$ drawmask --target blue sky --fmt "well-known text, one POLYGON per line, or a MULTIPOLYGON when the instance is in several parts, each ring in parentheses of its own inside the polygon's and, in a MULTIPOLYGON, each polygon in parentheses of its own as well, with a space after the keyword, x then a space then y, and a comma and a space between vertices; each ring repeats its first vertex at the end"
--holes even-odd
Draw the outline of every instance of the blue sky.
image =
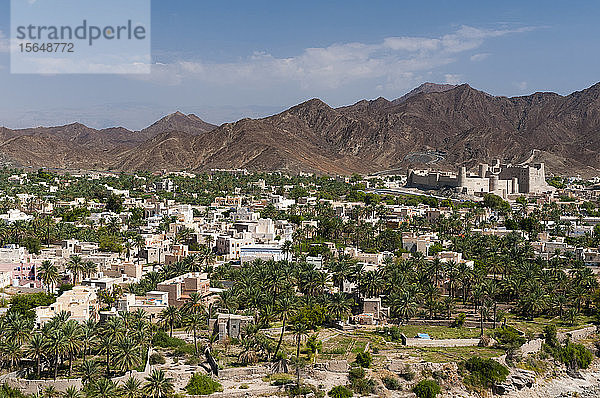
POLYGON ((156 0, 152 1, 152 41, 153 63, 151 75, 10 75, 8 54, 9 0, 0 1, 0 125, 15 127, 64 124, 77 120, 97 128, 118 125, 134 129, 144 128, 163 115, 177 110, 198 115, 209 122, 217 123, 271 114, 316 96, 333 106, 350 104, 364 98, 397 98, 424 81, 465 83, 495 95, 515 96, 540 91, 553 91, 563 94, 582 89, 600 81, 600 52, 598 48, 600 3, 592 1, 419 1, 306 1, 298 2, 242 0, 238 1, 156 0))

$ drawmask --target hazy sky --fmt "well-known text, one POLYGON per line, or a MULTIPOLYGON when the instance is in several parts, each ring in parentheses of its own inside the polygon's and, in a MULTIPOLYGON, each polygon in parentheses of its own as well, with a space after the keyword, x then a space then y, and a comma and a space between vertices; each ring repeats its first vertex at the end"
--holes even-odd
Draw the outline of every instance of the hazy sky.
POLYGON ((495 95, 517 96, 539 91, 552 91, 565 94, 588 87, 600 80, 600 53, 598 49, 600 2, 594 1, 395 1, 256 1, 153 0, 152 5, 152 29, 153 73, 147 76, 87 75, 10 75, 7 35, 9 28, 9 0, 0 0, 0 125, 15 127, 63 124, 78 120, 94 127, 121 125, 134 129, 144 128, 162 115, 178 110, 196 114, 210 122, 216 123, 271 114, 308 99, 318 97, 333 106, 350 104, 364 98, 396 98, 425 81, 444 83, 465 83, 495 95))

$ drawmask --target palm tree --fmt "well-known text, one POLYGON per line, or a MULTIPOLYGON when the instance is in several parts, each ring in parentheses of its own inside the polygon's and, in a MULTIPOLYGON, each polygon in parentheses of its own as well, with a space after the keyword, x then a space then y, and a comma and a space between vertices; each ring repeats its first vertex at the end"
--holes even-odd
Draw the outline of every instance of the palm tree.
POLYGON ((302 337, 308 335, 309 328, 307 324, 303 322, 296 322, 292 324, 291 329, 296 338, 297 347, 296 353, 296 357, 299 358, 300 352, 300 348, 302 337))
POLYGON ((99 353, 104 354, 105 356, 105 364, 106 374, 109 375, 110 373, 110 360, 112 352, 114 349, 114 345, 115 341, 109 334, 104 334, 99 337, 97 344, 99 349, 99 353))
POLYGON ((309 328, 305 323, 301 322, 297 322, 292 325, 292 331, 296 337, 297 348, 296 353, 296 363, 297 383, 298 387, 300 384, 300 348, 302 337, 308 335, 309 328))
POLYGON ((22 357, 21 348, 20 344, 13 340, 8 340, 1 343, 0 350, 3 359, 7 362, 9 369, 14 369, 16 365, 22 357))
POLYGON ((340 320, 345 321, 351 313, 351 301, 344 292, 338 292, 329 297, 326 307, 330 316, 334 320, 340 320))
POLYGON ((43 260, 38 270, 38 273, 43 283, 48 289, 49 292, 54 290, 54 286, 59 280, 59 275, 58 268, 49 260, 43 260))
POLYGON ((69 320, 64 324, 62 328, 65 340, 66 340, 65 349, 69 357, 69 377, 72 372, 72 365, 74 356, 76 355, 80 348, 81 328, 77 322, 73 320, 69 320))
POLYGON ((146 382, 144 385, 144 391, 147 396, 154 398, 161 398, 169 396, 174 390, 173 383, 173 378, 167 377, 164 371, 155 369, 150 375, 145 378, 146 382))
POLYGON ((82 269, 82 273, 85 278, 91 278, 97 271, 97 265, 92 261, 87 261, 83 263, 82 269))
POLYGON ((446 296, 443 300, 443 306, 445 310, 447 315, 447 319, 450 320, 452 316, 453 311, 455 307, 455 303, 454 299, 450 296, 446 296))
POLYGON ((234 312, 238 305, 236 292, 231 289, 228 289, 223 291, 218 294, 218 306, 221 308, 226 309, 230 312, 234 312))
POLYGON ((189 299, 186 302, 183 307, 185 312, 189 314, 199 314, 204 312, 204 306, 203 299, 201 293, 194 292, 189 295, 189 299))
POLYGON ((134 377, 130 376, 123 384, 120 388, 120 392, 121 392, 120 396, 123 398, 140 398, 143 392, 142 389, 142 385, 141 381, 134 377))
POLYGON ((119 390, 117 384, 111 380, 104 378, 102 378, 94 382, 90 383, 87 393, 87 396, 91 398, 119 398, 119 390))
POLYGON ((77 388, 73 386, 69 386, 65 391, 62 396, 64 398, 79 398, 81 397, 81 393, 77 388))
POLYGON ((48 385, 50 386, 45 387, 42 394, 44 398, 56 398, 60 396, 61 395, 57 389, 52 385, 48 385))
POLYGON ((41 359, 45 357, 46 353, 46 341, 44 337, 41 333, 34 333, 31 338, 26 349, 27 355, 36 360, 36 375, 39 377, 41 373, 41 359))
POLYGON ((82 349, 83 357, 83 361, 86 361, 86 356, 88 352, 95 343, 97 338, 96 333, 96 322, 92 319, 90 319, 82 326, 81 331, 80 340, 83 345, 82 349))
POLYGON ((171 338, 173 334, 174 325, 181 321, 181 314, 178 308, 174 306, 169 306, 160 312, 159 317, 164 326, 168 326, 170 331, 171 338))
POLYGON ((28 341, 31 336, 31 332, 33 328, 33 324, 32 320, 17 312, 11 312, 6 315, 4 326, 4 332, 6 336, 10 341, 14 341, 19 344, 23 344, 28 341))
POLYGON ((202 314, 198 313, 191 313, 186 315, 183 319, 184 325, 187 332, 192 331, 193 335, 195 350, 195 354, 198 355, 197 333, 198 329, 204 324, 204 320, 202 314))
POLYGON ((364 296, 368 298, 377 297, 383 285, 383 281, 381 272, 377 271, 366 271, 358 281, 359 289, 364 296))
POLYGON ((408 291, 402 291, 399 293, 393 293, 390 297, 390 308, 393 316, 401 321, 407 321, 415 315, 417 308, 417 304, 414 296, 408 291))
POLYGON ((102 334, 110 336, 114 341, 118 340, 119 338, 123 336, 126 328, 124 324, 124 318, 118 317, 111 317, 103 324, 102 334))
POLYGON ((52 355, 54 364, 54 379, 56 380, 58 374, 59 362, 60 357, 66 352, 68 343, 65 338, 65 336, 62 329, 57 327, 51 327, 48 334, 48 352, 52 355))
POLYGON ((96 361, 92 360, 84 360, 80 366, 80 370, 83 385, 86 385, 96 380, 100 373, 96 361))
POLYGON ((287 294, 279 297, 276 303, 276 310, 278 314, 282 321, 282 326, 280 335, 279 340, 274 353, 273 357, 277 359, 277 355, 282 343, 283 337, 285 330, 286 322, 290 317, 292 315, 295 308, 295 302, 293 294, 287 294))
POLYGON ((69 260, 66 266, 67 270, 72 273, 73 279, 73 284, 77 284, 79 274, 82 272, 83 268, 83 262, 80 256, 76 255, 72 255, 69 260))
POLYGON ((116 351, 115 358, 116 366, 121 370, 126 372, 130 372, 136 367, 140 365, 141 359, 140 355, 139 346, 134 340, 128 337, 124 337, 116 343, 116 351))
POLYGON ((132 241, 130 240, 132 239, 129 239, 125 241, 124 246, 126 254, 127 260, 128 261, 130 261, 131 257, 131 252, 134 246, 132 241))
POLYGON ((141 235, 137 234, 134 238, 134 247, 138 249, 136 260, 136 261, 139 265, 141 250, 141 249, 145 247, 145 240, 141 235))

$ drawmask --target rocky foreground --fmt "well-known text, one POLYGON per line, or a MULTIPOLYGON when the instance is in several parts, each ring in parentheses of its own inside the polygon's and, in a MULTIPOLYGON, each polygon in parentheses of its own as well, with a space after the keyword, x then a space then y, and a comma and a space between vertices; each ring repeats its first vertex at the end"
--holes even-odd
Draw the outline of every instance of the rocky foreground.
POLYGON ((503 396, 513 398, 557 398, 576 397, 585 398, 600 397, 600 364, 597 360, 590 369, 580 373, 579 377, 573 377, 566 374, 565 372, 557 373, 556 377, 545 379, 539 379, 530 387, 525 386, 522 389, 510 392, 503 396))

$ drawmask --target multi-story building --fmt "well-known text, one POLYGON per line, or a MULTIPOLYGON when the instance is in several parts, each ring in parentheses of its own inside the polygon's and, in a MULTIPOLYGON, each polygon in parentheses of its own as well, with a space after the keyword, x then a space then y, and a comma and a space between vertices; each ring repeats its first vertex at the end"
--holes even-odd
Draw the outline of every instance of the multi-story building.
POLYGON ((168 304, 172 306, 181 307, 189 298, 191 293, 198 293, 205 298, 210 294, 210 281, 206 273, 192 272, 162 282, 157 285, 157 290, 161 292, 168 292, 168 304))
POLYGON ((222 235, 218 236, 216 243, 217 253, 224 256, 227 260, 236 260, 240 259, 241 249, 243 247, 253 244, 254 240, 250 232, 244 232, 240 233, 236 233, 231 235, 222 235))
POLYGON ((50 320, 57 314, 63 311, 69 312, 71 319, 81 323, 86 322, 89 318, 97 319, 98 313, 98 302, 95 288, 83 286, 75 286, 73 289, 65 291, 62 295, 57 298, 56 302, 48 306, 39 307, 35 308, 36 320, 36 325, 40 327, 50 320))

